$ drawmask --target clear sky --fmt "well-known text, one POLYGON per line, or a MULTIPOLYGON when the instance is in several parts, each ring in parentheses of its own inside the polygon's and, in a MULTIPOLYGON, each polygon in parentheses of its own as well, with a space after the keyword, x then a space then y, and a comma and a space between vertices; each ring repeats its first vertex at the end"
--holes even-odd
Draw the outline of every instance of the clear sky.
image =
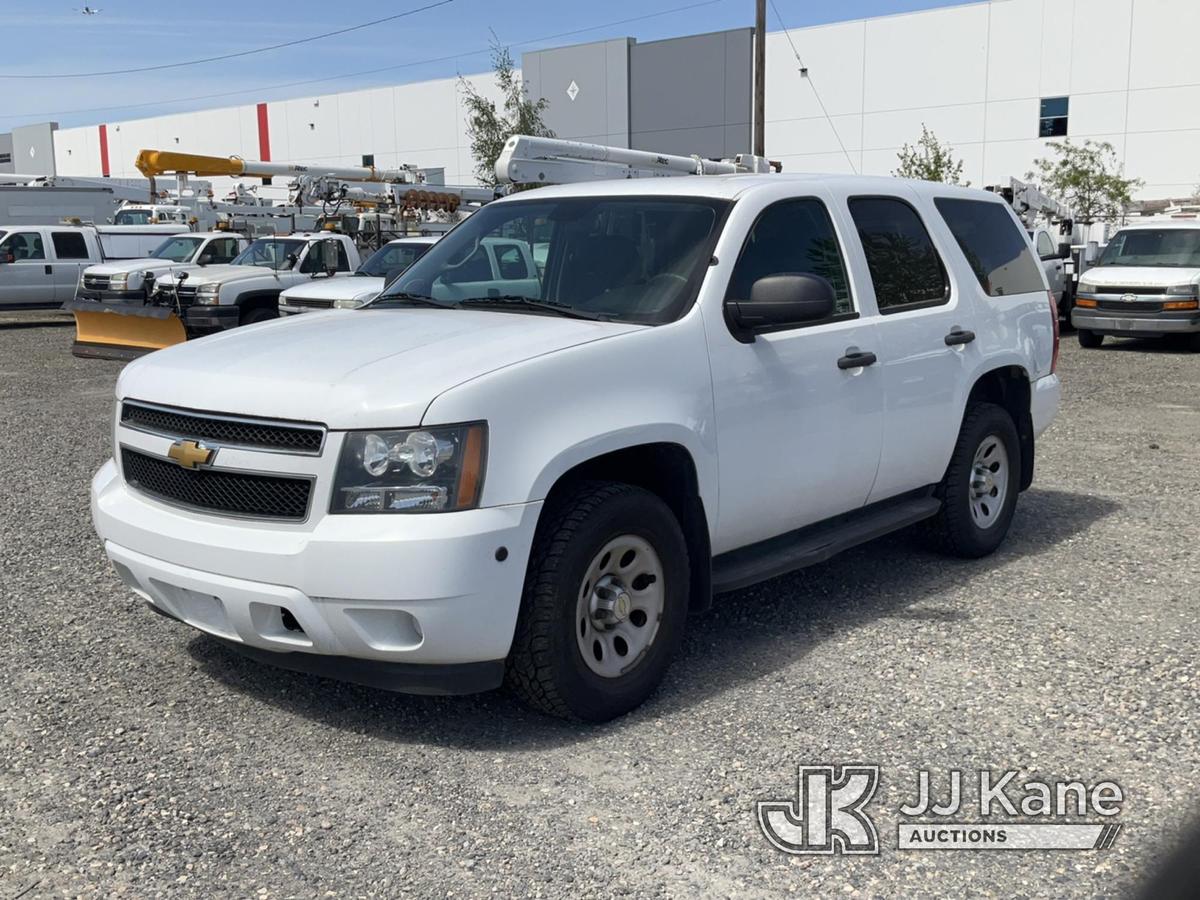
MULTIPOLYGON (((522 51, 623 36, 642 41, 753 25, 754 0, 608 0, 601 4, 564 0, 451 0, 436 8, 344 35, 224 61, 143 73, 71 78, 6 78, 2 75, 100 72, 172 63, 244 51, 309 37, 426 6, 439 0, 411 0, 367 4, 310 0, 258 0, 252 3, 165 3, 160 0, 97 0, 98 15, 82 15, 79 0, 0 1, 0 132, 25 123, 53 120, 65 126, 132 119, 160 114, 430 79, 486 70, 492 32, 519 60, 522 51)), ((952 5, 963 0, 776 0, 768 8, 768 31, 952 5)))

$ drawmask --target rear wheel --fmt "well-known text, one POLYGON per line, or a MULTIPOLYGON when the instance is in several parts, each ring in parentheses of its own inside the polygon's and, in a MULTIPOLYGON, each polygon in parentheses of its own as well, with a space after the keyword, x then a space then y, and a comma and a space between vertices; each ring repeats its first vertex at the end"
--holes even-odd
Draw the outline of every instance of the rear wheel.
POLYGON ((975 558, 990 554, 1002 543, 1010 527, 1019 492, 1021 464, 1021 452, 1016 428, 1008 412, 1000 406, 989 403, 977 403, 968 408, 952 458, 938 492, 943 502, 942 508, 930 523, 931 535, 939 549, 956 556, 975 558))
POLYGON ((1091 349, 1098 348, 1102 345, 1105 335, 1081 328, 1077 330, 1077 335, 1079 343, 1081 347, 1091 349))
POLYGON ((676 517, 660 498, 640 488, 617 483, 585 483, 545 512, 531 554, 522 605, 505 678, 510 686, 528 705, 560 717, 597 722, 620 716, 641 704, 658 685, 682 639, 689 587, 688 548, 676 517))

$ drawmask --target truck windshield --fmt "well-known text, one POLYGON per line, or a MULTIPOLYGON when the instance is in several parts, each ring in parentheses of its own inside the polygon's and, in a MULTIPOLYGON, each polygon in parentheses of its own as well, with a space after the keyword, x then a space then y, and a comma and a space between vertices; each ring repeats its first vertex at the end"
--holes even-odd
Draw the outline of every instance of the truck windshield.
POLYGON ((1161 229, 1132 229, 1118 232, 1110 241, 1097 261, 1096 266, 1111 266, 1200 268, 1200 228, 1165 228, 1161 229))
POLYGON ((682 197, 630 196, 626 197, 581 197, 501 202, 484 207, 445 236, 393 283, 371 306, 381 308, 415 303, 502 309, 516 313, 572 315, 650 324, 674 321, 692 304, 729 203, 719 199, 682 197))
POLYGON ((277 270, 290 269, 303 250, 305 241, 290 239, 257 239, 234 259, 231 264, 265 267, 277 270))
POLYGON ((362 264, 354 274, 364 276, 390 278, 406 269, 429 250, 432 245, 412 243, 387 244, 377 251, 362 264))
POLYGON ((117 212, 112 223, 116 225, 142 225, 149 224, 152 214, 151 210, 143 209, 124 209, 117 212))
POLYGON ((202 242, 201 238, 175 237, 167 240, 156 249, 152 255, 153 258, 167 260, 173 262, 184 262, 190 259, 202 242))

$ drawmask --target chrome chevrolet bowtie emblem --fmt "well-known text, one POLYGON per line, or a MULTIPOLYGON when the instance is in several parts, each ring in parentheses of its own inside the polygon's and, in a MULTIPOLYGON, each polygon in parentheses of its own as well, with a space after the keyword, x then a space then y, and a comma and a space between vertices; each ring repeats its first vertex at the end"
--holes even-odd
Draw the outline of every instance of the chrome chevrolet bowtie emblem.
POLYGON ((1122 295, 1120 299, 1124 302, 1133 302, 1137 300, 1137 295, 1132 293, 1127 293, 1122 295))
POLYGON ((195 441, 187 440, 180 440, 175 442, 170 446, 167 455, 179 465, 187 469, 195 469, 209 464, 215 453, 215 449, 210 449, 195 441))

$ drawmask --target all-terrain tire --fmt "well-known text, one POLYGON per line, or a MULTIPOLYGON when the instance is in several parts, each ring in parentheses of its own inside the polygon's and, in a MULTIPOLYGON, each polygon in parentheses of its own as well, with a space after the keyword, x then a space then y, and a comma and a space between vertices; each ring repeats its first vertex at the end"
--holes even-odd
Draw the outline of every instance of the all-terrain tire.
POLYGON ((596 723, 618 717, 641 704, 658 686, 682 639, 689 597, 689 566, 686 540, 674 514, 659 497, 643 489, 622 483, 584 482, 544 510, 531 551, 520 612, 506 670, 506 684, 528 705, 554 716, 596 723), (578 603, 585 592, 585 577, 601 549, 624 534, 647 542, 659 559, 665 584, 661 612, 654 638, 628 671, 616 677, 601 677, 588 666, 576 636, 578 603))
POLYGON ((951 460, 936 494, 943 500, 941 511, 929 522, 928 534, 937 548, 947 554, 967 558, 978 558, 989 554, 999 547, 1007 534, 1014 514, 1019 491, 1021 467, 1021 450, 1016 427, 1007 411, 998 405, 980 402, 968 406, 951 460), (1003 446, 1005 458, 1003 466, 1003 493, 995 509, 987 507, 987 514, 993 518, 982 528, 973 509, 978 454, 994 438, 1003 446))

